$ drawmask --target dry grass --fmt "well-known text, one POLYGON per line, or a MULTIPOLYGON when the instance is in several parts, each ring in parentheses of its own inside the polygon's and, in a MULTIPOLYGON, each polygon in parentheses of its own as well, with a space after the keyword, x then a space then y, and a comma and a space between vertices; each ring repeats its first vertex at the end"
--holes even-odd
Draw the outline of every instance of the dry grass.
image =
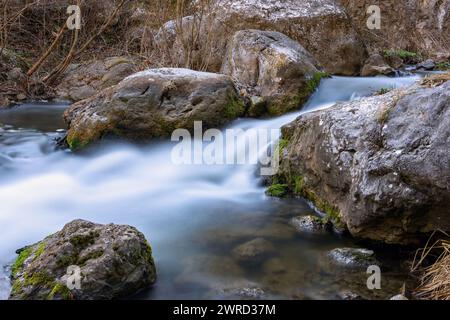
MULTIPOLYGON (((450 240, 437 240, 430 246, 431 240, 436 234, 434 232, 426 246, 417 252, 413 265, 412 272, 419 272, 420 276, 420 286, 414 291, 418 298, 429 300, 450 300, 450 240), (428 259, 434 260, 434 263, 425 267, 422 266, 426 263, 428 259)), ((449 238, 448 234, 442 232, 444 237, 449 238)))

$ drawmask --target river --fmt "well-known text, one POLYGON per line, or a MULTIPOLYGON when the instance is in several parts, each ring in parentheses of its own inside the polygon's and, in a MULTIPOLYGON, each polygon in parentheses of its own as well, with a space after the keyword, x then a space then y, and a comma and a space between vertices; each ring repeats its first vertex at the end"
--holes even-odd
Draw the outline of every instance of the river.
MULTIPOLYGON (((68 105, 42 102, 28 103, 5 110, 0 110, 0 299, 7 299, 9 292, 8 267, 14 259, 16 249, 38 241, 62 228, 65 223, 80 218, 99 223, 131 224, 142 231, 152 245, 158 273, 158 280, 154 288, 135 297, 141 299, 252 298, 339 299, 349 290, 366 298, 375 299, 397 294, 405 280, 391 253, 379 252, 391 267, 383 275, 383 290, 369 291, 366 287, 367 274, 338 274, 322 268, 321 258, 327 250, 342 246, 358 247, 356 241, 331 234, 319 237, 299 236, 288 223, 292 217, 315 213, 302 199, 274 199, 266 196, 264 188, 255 175, 256 167, 252 165, 241 166, 173 165, 171 159, 172 142, 153 143, 144 147, 121 143, 111 143, 91 152, 80 154, 55 149, 55 139, 63 135, 64 124, 60 116, 68 105), (261 236, 273 243, 278 256, 264 265, 243 266, 234 261, 231 252, 235 246, 261 236)), ((263 128, 276 129, 292 121, 302 113, 328 107, 338 101, 347 101, 369 95, 383 88, 393 88, 414 84, 418 76, 392 78, 362 78, 336 77, 325 79, 302 111, 269 120, 241 119, 231 124, 229 128, 263 128)))

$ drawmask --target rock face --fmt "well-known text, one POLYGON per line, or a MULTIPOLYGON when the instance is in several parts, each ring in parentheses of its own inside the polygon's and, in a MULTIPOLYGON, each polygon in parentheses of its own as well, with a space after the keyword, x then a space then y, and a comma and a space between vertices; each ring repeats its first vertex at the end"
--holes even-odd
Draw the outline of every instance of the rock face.
POLYGON ((379 54, 372 54, 366 62, 361 72, 361 76, 367 76, 386 75, 393 74, 394 70, 384 61, 383 57, 379 54))
POLYGON ((34 300, 53 299, 77 299, 81 300, 98 299, 111 299, 123 297, 133 294, 152 285, 156 279, 156 273, 150 246, 142 233, 130 226, 116 225, 101 225, 81 220, 75 220, 67 225, 60 231, 31 246, 21 249, 19 256, 12 268, 12 277, 13 285, 10 299, 30 299, 34 300), (81 272, 80 289, 69 290, 66 283, 71 283, 68 272, 68 267, 73 265, 78 266, 81 272))
MULTIPOLYGON (((195 60, 201 60, 208 56, 207 66, 209 71, 217 71, 221 68, 222 60, 230 37, 237 31, 248 29, 275 30, 282 33, 301 43, 320 63, 328 73, 346 75, 358 74, 366 57, 365 48, 358 35, 352 26, 342 6, 334 0, 308 0, 304 1, 290 0, 279 1, 269 0, 217 0, 212 7, 211 11, 202 23, 195 24, 195 19, 190 18, 184 21, 186 30, 200 30, 198 45, 210 44, 206 51, 189 52, 195 55, 194 64, 198 65, 195 60), (194 28, 190 27, 194 22, 194 28)), ((187 40, 191 40, 185 31, 184 35, 174 33, 176 23, 172 21, 166 24, 162 33, 169 34, 164 40, 172 43, 173 52, 177 53, 176 61, 182 65, 186 64, 186 56, 186 51, 181 44, 187 40)))
POLYGON ((359 0, 341 0, 342 5, 344 6, 353 24, 364 39, 370 51, 376 52, 380 52, 386 49, 386 43, 395 44, 396 48, 401 48, 430 55, 436 53, 448 51, 447 44, 449 40, 450 30, 450 0, 436 1, 413 0, 407 1, 400 1, 390 0, 385 1, 359 0), (381 21, 382 25, 380 30, 369 30, 367 27, 367 21, 370 15, 366 13, 369 7, 375 4, 381 8, 381 21))
POLYGON ((419 85, 347 103, 338 104, 326 110, 322 110, 303 115, 283 129, 283 138, 289 141, 282 158, 279 180, 285 180, 293 192, 309 199, 337 225, 346 227, 354 236, 391 243, 410 244, 435 229, 450 230, 450 153, 448 145, 450 137, 450 82, 434 81, 439 86, 433 87, 433 81, 424 81, 430 84, 430 88, 419 85))
POLYGON ((164 68, 162 69, 152 69, 134 74, 124 80, 116 86, 106 89, 96 96, 73 105, 65 112, 65 120, 69 126, 67 137, 67 142, 72 149, 79 149, 93 142, 109 136, 138 141, 154 138, 170 137, 173 131, 178 128, 192 130, 194 126, 194 121, 203 121, 203 128, 219 127, 244 114, 245 108, 229 76, 210 73, 198 72, 186 69, 178 69, 164 68))
POLYGON ((257 116, 265 114, 274 115, 279 115, 298 108, 306 101, 315 88, 317 77, 320 73, 316 67, 317 63, 307 51, 297 42, 278 32, 254 30, 244 30, 236 33, 230 41, 221 72, 230 76, 235 80, 252 101, 257 101, 250 109, 250 116, 257 116))
POLYGON ((71 65, 65 73, 60 83, 57 87, 57 95, 61 98, 76 102, 91 97, 103 89, 115 85, 121 81, 126 77, 136 72, 136 68, 133 61, 126 57, 114 57, 103 60, 98 60, 83 64, 78 64, 71 65))

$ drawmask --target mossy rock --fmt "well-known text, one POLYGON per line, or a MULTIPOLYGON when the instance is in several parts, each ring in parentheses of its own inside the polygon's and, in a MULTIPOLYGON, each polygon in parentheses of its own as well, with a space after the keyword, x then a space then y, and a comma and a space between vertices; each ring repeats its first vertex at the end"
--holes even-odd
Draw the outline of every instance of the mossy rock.
POLYGON ((149 288, 156 280, 156 271, 150 245, 142 234, 133 227, 116 225, 101 225, 81 220, 75 220, 67 225, 60 231, 33 245, 24 248, 18 251, 18 256, 12 267, 12 287, 10 299, 31 300, 104 299, 111 299, 125 297, 143 289, 149 288))

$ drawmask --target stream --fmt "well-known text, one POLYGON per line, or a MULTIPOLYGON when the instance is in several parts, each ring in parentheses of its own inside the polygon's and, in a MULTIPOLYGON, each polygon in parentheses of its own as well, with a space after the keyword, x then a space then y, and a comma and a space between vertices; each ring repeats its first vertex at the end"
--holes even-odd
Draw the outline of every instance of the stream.
MULTIPOLYGON (((130 224, 143 232, 151 244, 159 278, 153 288, 134 297, 140 299, 218 299, 222 298, 327 299, 342 299, 348 290, 368 299, 384 299, 399 293, 405 279, 401 264, 388 252, 377 252, 382 262, 389 266, 383 274, 382 290, 368 290, 366 286, 367 274, 342 272, 323 267, 322 257, 329 250, 340 247, 359 247, 354 240, 335 235, 313 236, 300 236, 289 223, 290 218, 315 213, 303 199, 275 199, 265 195, 265 189, 255 175, 256 167, 251 165, 238 166, 174 165, 171 160, 172 142, 156 143, 140 146, 115 142, 84 154, 74 154, 66 150, 55 150, 55 139, 63 135, 65 126, 60 117, 68 105, 42 102, 25 104, 0 111, 0 299, 7 299, 9 294, 9 267, 16 256, 14 250, 37 241, 59 230, 68 222, 75 219, 84 219, 99 223, 130 224), (241 265, 234 260, 231 253, 236 246, 259 237, 269 240, 276 248, 276 256, 262 265, 241 265)), ((419 76, 392 78, 385 77, 369 78, 334 77, 324 80, 302 111, 267 120, 240 119, 231 124, 231 128, 261 128, 276 129, 292 121, 302 113, 328 107, 339 101, 347 101, 370 95, 383 88, 394 88, 413 84, 419 76)))

